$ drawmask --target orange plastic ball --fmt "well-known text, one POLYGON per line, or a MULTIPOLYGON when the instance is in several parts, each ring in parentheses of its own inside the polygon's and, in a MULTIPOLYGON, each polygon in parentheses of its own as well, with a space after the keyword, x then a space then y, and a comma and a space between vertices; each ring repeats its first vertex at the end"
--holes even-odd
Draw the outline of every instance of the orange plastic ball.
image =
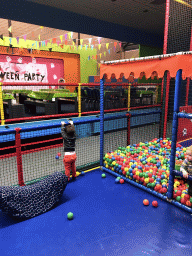
POLYGON ((146 199, 144 199, 143 202, 144 205, 147 206, 149 205, 149 201, 146 199))

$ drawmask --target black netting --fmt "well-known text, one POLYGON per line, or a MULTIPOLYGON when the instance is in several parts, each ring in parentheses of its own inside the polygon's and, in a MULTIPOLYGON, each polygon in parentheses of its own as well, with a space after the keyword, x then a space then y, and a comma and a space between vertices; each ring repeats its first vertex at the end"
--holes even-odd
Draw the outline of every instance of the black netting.
POLYGON ((2 211, 14 217, 21 218, 30 218, 43 213, 47 211, 53 207, 60 199, 68 183, 66 175, 60 172, 56 172, 49 176, 43 180, 33 185, 29 186, 20 187, 14 186, 4 186, 0 187, 0 207, 2 211))
MULTIPOLYGON (((186 5, 182 3, 177 2, 173 0, 170 0, 169 21, 168 30, 167 49, 167 53, 174 53, 182 51, 189 51, 190 49, 191 30, 192 22, 192 8, 191 8, 186 5)), ((185 4, 186 3, 191 5, 191 0, 185 0, 185 4)))

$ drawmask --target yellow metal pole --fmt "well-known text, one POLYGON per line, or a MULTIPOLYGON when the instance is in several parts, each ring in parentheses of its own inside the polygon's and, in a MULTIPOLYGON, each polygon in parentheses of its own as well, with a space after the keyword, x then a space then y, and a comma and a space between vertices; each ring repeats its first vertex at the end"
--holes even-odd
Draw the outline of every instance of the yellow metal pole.
POLYGON ((79 117, 81 117, 81 83, 79 83, 78 90, 78 109, 79 117))
POLYGON ((131 84, 129 84, 128 87, 128 111, 130 111, 130 94, 131 84))
POLYGON ((0 103, 1 117, 1 125, 4 125, 5 124, 4 115, 3 101, 2 88, 2 83, 0 83, 0 103))

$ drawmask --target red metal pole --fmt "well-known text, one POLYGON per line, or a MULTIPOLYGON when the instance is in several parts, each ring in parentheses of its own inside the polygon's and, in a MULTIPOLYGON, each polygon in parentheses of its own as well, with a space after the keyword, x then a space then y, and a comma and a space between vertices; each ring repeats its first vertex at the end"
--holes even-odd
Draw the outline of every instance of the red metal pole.
POLYGON ((166 90, 165 105, 165 109, 164 122, 163 137, 163 139, 166 139, 167 125, 168 109, 169 96, 170 80, 170 74, 168 71, 167 75, 166 90))
POLYGON ((188 101, 189 91, 190 79, 188 76, 187 80, 186 89, 186 93, 185 106, 188 106, 188 101))
POLYGON ((167 47, 168 31, 169 17, 170 1, 171 0, 166 0, 166 5, 165 20, 164 35, 164 43, 163 50, 163 54, 166 54, 167 52, 167 47))
POLYGON ((17 164, 18 178, 18 182, 20 186, 25 186, 23 176, 22 160, 21 151, 21 141, 20 134, 21 128, 15 128, 16 132, 15 139, 16 150, 17 164))
MULTIPOLYGON (((188 101, 189 91, 190 79, 188 76, 187 80, 186 89, 186 95, 185 106, 188 106, 188 101)), ((188 50, 192 51, 192 27, 191 30, 191 34, 190 45, 190 49, 188 50)))

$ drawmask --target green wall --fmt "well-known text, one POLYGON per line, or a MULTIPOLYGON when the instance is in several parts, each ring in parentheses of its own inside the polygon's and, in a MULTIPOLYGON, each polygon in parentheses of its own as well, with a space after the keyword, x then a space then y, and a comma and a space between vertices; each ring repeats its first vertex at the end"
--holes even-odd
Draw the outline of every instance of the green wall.
POLYGON ((49 48, 52 48, 52 51, 58 52, 62 52, 80 54, 80 71, 81 83, 88 83, 89 77, 90 76, 96 76, 97 74, 97 60, 96 60, 91 57, 97 55, 97 51, 98 50, 89 48, 84 45, 81 50, 81 46, 75 48, 72 46, 70 51, 70 47, 67 45, 63 45, 63 49, 59 46, 57 44, 47 43, 47 47, 46 45, 39 47, 39 41, 35 41, 29 40, 19 39, 19 44, 17 44, 17 42, 16 38, 11 38, 11 42, 9 37, 4 37, 4 41, 0 39, 0 45, 3 46, 9 46, 10 44, 11 43, 13 47, 22 48, 34 49, 45 50, 49 51, 49 48))

